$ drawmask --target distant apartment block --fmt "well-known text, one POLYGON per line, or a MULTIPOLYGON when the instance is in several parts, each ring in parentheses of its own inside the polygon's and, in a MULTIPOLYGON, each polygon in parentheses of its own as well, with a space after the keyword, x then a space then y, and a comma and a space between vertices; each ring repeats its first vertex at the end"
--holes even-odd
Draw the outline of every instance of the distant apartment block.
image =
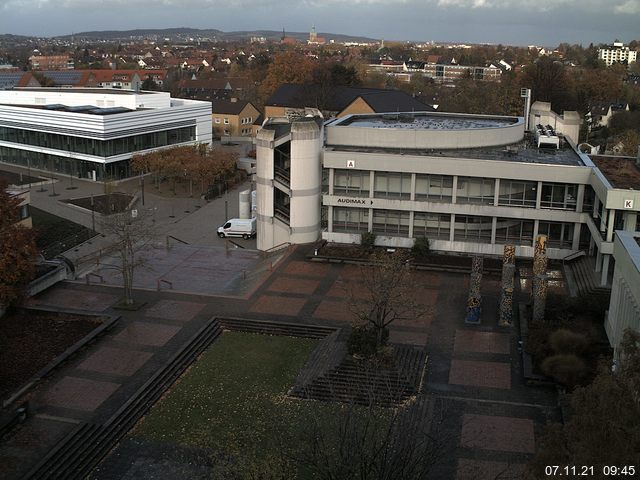
POLYGON ((253 122, 261 115, 258 109, 250 102, 233 98, 230 100, 212 100, 212 114, 214 135, 221 138, 228 137, 246 137, 251 138, 253 134, 253 122))
POLYGON ((31 56, 29 59, 32 70, 72 70, 75 68, 73 59, 65 55, 44 56, 39 55, 37 56, 31 56))
POLYGON ((620 63, 629 64, 637 61, 637 51, 631 50, 621 42, 615 42, 611 45, 598 49, 598 58, 603 61, 609 66, 615 63, 620 63))
POLYGON ((450 82, 469 77, 477 80, 500 81, 502 70, 494 65, 486 66, 470 66, 454 64, 424 62, 420 61, 394 62, 385 61, 378 64, 372 64, 368 65, 368 71, 373 72, 382 72, 395 77, 399 80, 409 82, 413 74, 419 74, 443 83, 450 82))

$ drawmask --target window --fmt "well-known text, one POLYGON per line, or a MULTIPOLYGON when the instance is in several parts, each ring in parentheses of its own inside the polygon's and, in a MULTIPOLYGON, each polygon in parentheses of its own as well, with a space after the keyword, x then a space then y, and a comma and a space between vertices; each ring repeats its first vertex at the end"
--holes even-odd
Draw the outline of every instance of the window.
POLYGON ((531 246, 533 243, 533 232, 534 222, 531 220, 525 220, 506 218, 497 218, 496 235, 496 244, 510 244, 531 246))
POLYGON ((539 224, 538 234, 547 236, 547 246, 554 248, 562 248, 569 249, 572 247, 573 233, 573 229, 574 225, 572 223, 556 222, 541 222, 539 224))
POLYGON ((459 177, 457 184, 457 192, 456 203, 493 204, 494 202, 495 180, 489 178, 467 177, 459 177))
POLYGON ((426 200, 433 201, 450 202, 452 197, 453 177, 451 176, 435 175, 428 175, 418 174, 416 177, 416 200, 426 200))
POLYGON ((413 233, 414 237, 426 237, 432 239, 440 239, 449 240, 450 234, 450 214, 439 214, 416 212, 414 215, 414 229, 413 233))
POLYGON ((334 169, 334 195, 338 195, 361 196, 368 197, 370 190, 370 176, 369 171, 365 171, 349 169, 334 169))
POLYGON ((401 236, 408 237, 409 223, 409 212, 393 210, 381 210, 373 210, 373 233, 378 234, 382 234, 392 236, 401 236))
POLYGON ((537 182, 530 182, 515 180, 505 180, 500 180, 499 201, 499 205, 514 206, 520 206, 524 207, 535 208, 536 204, 536 196, 537 182))
POLYGON ((338 232, 355 233, 368 231, 368 224, 369 210, 360 208, 334 207, 333 212, 333 231, 338 232))
POLYGON ((409 199, 410 197, 411 185, 411 174, 406 173, 388 172, 376 172, 374 178, 374 197, 381 198, 394 198, 409 199))
POLYGON ((219 117, 215 117, 214 119, 214 123, 219 124, 220 124, 220 119, 219 117))
POLYGON ((455 215, 454 238, 455 241, 468 241, 480 243, 491 243, 492 223, 492 217, 473 216, 463 215, 455 215))
POLYGON ((541 208, 546 208, 576 211, 577 184, 542 183, 541 202, 541 208))
POLYGON ((224 118, 223 122, 226 126, 227 125, 229 124, 229 120, 228 118, 224 118))

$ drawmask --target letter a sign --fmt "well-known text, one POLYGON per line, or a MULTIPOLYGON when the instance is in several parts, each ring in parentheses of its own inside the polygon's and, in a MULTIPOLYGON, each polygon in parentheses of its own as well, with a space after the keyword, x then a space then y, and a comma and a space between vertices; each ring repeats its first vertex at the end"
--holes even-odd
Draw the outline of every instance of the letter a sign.
POLYGON ((347 168, 355 168, 356 166, 355 160, 347 160, 346 165, 347 168))

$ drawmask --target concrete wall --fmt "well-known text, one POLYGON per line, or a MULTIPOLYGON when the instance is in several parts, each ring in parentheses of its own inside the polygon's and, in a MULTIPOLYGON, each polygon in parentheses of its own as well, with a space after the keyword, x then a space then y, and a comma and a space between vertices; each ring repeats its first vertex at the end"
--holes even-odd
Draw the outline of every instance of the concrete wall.
POLYGON ((610 344, 615 349, 614 358, 619 355, 618 348, 625 329, 629 328, 640 331, 640 245, 636 242, 640 236, 640 232, 629 232, 617 231, 614 242, 614 248, 615 268, 608 314, 605 323, 605 328, 610 344))

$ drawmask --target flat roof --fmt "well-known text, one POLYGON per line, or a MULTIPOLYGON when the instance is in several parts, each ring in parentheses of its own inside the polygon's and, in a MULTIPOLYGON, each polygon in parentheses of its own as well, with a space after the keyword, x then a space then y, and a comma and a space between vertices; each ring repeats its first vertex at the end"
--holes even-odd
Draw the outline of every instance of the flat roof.
POLYGON ((528 135, 521 141, 510 145, 455 149, 421 149, 362 147, 356 146, 352 147, 346 146, 327 146, 326 150, 349 152, 386 153, 451 158, 462 158, 513 162, 522 163, 559 165, 570 166, 585 166, 580 157, 569 144, 564 144, 559 148, 538 148, 534 141, 533 136, 528 135))
POLYGON ((632 157, 592 155, 594 156, 589 156, 594 163, 607 179, 614 189, 629 189, 640 190, 640 168, 636 162, 636 158, 632 157))
POLYGON ((120 95, 145 95, 158 93, 162 92, 138 91, 124 89, 106 88, 95 88, 73 87, 16 87, 12 89, 18 91, 54 92, 85 93, 94 93, 120 95))
POLYGON ((83 114, 98 115, 103 116, 122 113, 128 113, 148 109, 140 108, 135 110, 124 107, 100 107, 91 105, 73 106, 69 106, 61 104, 35 105, 9 104, 0 103, 3 106, 26 108, 39 110, 56 111, 83 114))
POLYGON ((332 125, 343 126, 377 128, 405 129, 414 130, 463 130, 493 128, 499 128, 509 126, 518 122, 518 117, 503 117, 457 114, 438 114, 424 112, 410 113, 403 113, 356 116, 348 117, 342 122, 336 122, 332 125))

